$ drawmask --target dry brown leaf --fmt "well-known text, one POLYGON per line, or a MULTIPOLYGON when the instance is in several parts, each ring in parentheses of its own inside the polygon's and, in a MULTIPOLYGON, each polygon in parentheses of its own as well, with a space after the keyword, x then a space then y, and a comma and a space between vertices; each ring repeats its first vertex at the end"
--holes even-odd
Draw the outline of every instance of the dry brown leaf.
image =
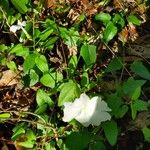
POLYGON ((77 47, 75 46, 71 47, 68 47, 69 51, 69 56, 77 55, 77 47))
POLYGON ((129 35, 129 32, 126 26, 123 30, 122 28, 122 30, 118 35, 119 37, 118 38, 121 42, 126 43, 128 39, 129 35))
POLYGON ((11 70, 7 70, 2 72, 2 77, 0 79, 0 87, 7 86, 9 86, 17 84, 19 82, 17 78, 17 73, 15 73, 15 72, 11 70))
POLYGON ((134 25, 131 23, 129 23, 128 26, 128 32, 130 33, 129 38, 133 43, 136 39, 137 41, 137 39, 139 36, 139 35, 135 26, 136 25, 134 25))

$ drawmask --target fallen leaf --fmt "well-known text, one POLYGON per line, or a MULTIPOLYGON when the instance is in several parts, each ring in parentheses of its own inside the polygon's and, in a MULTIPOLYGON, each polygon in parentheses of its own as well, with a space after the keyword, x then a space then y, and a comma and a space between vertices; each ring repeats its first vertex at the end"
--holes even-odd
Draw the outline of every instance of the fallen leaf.
POLYGON ((19 82, 17 78, 18 74, 17 76, 17 73, 11 70, 7 70, 2 72, 2 77, 0 79, 0 87, 7 86, 9 86, 17 84, 19 82))

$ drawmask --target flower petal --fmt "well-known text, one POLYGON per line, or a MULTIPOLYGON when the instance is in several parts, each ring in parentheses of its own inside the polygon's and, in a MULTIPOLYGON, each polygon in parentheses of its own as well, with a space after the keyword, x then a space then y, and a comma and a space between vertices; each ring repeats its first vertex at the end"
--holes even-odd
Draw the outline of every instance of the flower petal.
POLYGON ((95 110, 93 114, 93 116, 92 116, 90 121, 92 122, 90 123, 97 126, 101 124, 101 122, 103 122, 111 119, 111 115, 106 111, 110 111, 112 110, 108 107, 106 102, 101 100, 101 97, 94 97, 90 100, 94 102, 95 101, 96 101, 96 105, 95 110))
POLYGON ((64 110, 64 114, 63 121, 68 122, 72 120, 72 119, 76 119, 79 122, 84 126, 86 127, 90 125, 91 124, 97 126, 101 124, 101 122, 103 122, 111 119, 111 115, 106 111, 110 111, 112 110, 108 107, 106 102, 101 100, 101 97, 96 96, 94 97, 90 100, 88 96, 84 93, 82 94, 81 94, 80 98, 76 99, 75 100, 72 104, 72 102, 67 102, 63 105, 65 106, 64 110))
POLYGON ((64 109, 64 114, 63 121, 68 122, 75 118, 76 118, 77 115, 81 115, 80 114, 82 110, 86 105, 86 104, 88 101, 89 97, 85 94, 81 94, 80 98, 74 99, 76 100, 72 103, 73 102, 68 102, 64 103, 65 108, 64 109))
POLYGON ((26 21, 21 22, 21 21, 18 20, 18 24, 17 22, 18 26, 24 27, 22 26, 26 26, 26 21))
POLYGON ((20 26, 16 25, 12 25, 11 27, 10 25, 10 32, 16 33, 16 31, 21 29, 20 26))

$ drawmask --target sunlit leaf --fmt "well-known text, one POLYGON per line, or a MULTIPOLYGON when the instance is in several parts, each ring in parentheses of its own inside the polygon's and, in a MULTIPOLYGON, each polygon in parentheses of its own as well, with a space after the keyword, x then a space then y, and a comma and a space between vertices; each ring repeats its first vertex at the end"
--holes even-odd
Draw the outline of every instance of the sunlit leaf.
POLYGON ((44 104, 40 106, 36 109, 35 113, 38 114, 42 114, 47 110, 48 106, 48 104, 44 104))
POLYGON ((43 41, 47 39, 53 32, 53 29, 49 28, 45 30, 39 35, 40 40, 43 41))
POLYGON ((125 26, 125 22, 123 17, 119 14, 115 14, 115 16, 113 18, 113 23, 119 27, 119 29, 121 29, 125 26))
POLYGON ((38 75, 35 71, 36 70, 31 69, 30 72, 29 77, 30 75, 30 86, 32 86, 36 84, 39 80, 39 76, 38 75))
POLYGON ((40 80, 41 83, 45 86, 52 88, 54 88, 58 82, 63 80, 63 75, 61 73, 55 72, 51 72, 53 73, 47 73, 42 76, 40 80))
POLYGON ((45 104, 49 104, 47 105, 52 106, 54 103, 49 96, 44 90, 40 89, 39 89, 36 94, 36 101, 39 107, 45 104))
POLYGON ((134 15, 129 15, 127 19, 129 23, 130 22, 138 26, 142 25, 141 24, 141 20, 139 19, 134 15))
POLYGON ((3 121, 4 121, 10 118, 11 117, 10 113, 0 113, 0 122, 3 121))
POLYGON ((33 147, 35 143, 36 137, 33 132, 32 130, 27 130, 26 133, 25 137, 26 135, 27 139, 26 140, 22 142, 23 141, 17 141, 16 144, 27 148, 33 148, 33 147))
POLYGON ((41 55, 35 58, 36 67, 37 66, 44 74, 44 72, 48 72, 49 70, 48 63, 46 57, 43 55, 41 55))
POLYGON ((19 128, 15 131, 14 132, 12 136, 12 139, 15 140, 21 136, 23 134, 25 134, 25 130, 22 126, 21 128, 19 128))
POLYGON ((32 54, 28 55, 28 56, 25 60, 23 66, 23 70, 25 74, 27 74, 31 68, 32 69, 35 65, 35 58, 38 56, 35 54, 32 54))
POLYGON ((28 7, 27 6, 28 0, 11 0, 12 3, 15 7, 20 13, 24 14, 28 11, 28 7))
POLYGON ((110 21, 107 25, 105 30, 104 31, 103 36, 103 40, 107 43, 114 38, 114 37, 117 33, 117 27, 110 21))
POLYGON ((65 102, 73 101, 74 99, 80 96, 80 89, 78 85, 76 84, 78 83, 76 83, 71 80, 70 81, 64 84, 60 92, 58 103, 58 106, 62 106, 65 102))
POLYGON ((80 53, 84 60, 87 66, 93 65, 96 61, 96 46, 94 45, 83 45, 81 48, 81 49, 80 53))
POLYGON ((15 53, 17 57, 18 56, 23 56, 21 57, 26 58, 29 54, 29 49, 26 47, 24 47, 20 44, 18 44, 14 46, 10 49, 10 53, 15 53))
POLYGON ((101 12, 102 13, 97 14, 95 17, 96 20, 101 21, 104 23, 105 23, 106 26, 106 22, 107 24, 111 19, 111 17, 109 13, 105 13, 101 12))

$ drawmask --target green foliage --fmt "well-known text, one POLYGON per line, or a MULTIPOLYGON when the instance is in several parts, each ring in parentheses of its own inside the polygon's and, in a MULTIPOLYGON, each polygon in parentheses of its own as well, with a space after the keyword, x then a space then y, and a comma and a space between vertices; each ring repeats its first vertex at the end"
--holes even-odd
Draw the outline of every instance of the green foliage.
POLYGON ((12 3, 15 7, 20 13, 25 14, 28 10, 27 3, 28 5, 29 0, 23 0, 17 1, 19 0, 11 0, 12 3))
POLYGON ((99 141, 97 142, 91 143, 89 147, 89 150, 99 150, 97 149, 102 150, 106 150, 106 149, 103 143, 99 141))
POLYGON ((132 114, 131 114, 133 119, 135 119, 137 114, 137 112, 144 111, 148 111, 149 104, 146 102, 141 100, 137 100, 131 103, 131 108, 132 114))
POLYGON ((87 66, 89 66, 93 65, 96 61, 96 46, 92 45, 83 45, 81 48, 80 54, 83 58, 87 66))
POLYGON ((128 21, 129 22, 130 22, 138 26, 142 25, 141 24, 141 20, 140 20, 134 15, 129 15, 127 19, 128 21))
POLYGON ((61 73, 57 72, 49 72, 51 73, 46 73, 41 77, 40 81, 44 86, 52 88, 55 88, 57 83, 62 81, 63 79, 63 75, 61 73))
POLYGON ((115 93, 116 94, 111 94, 107 95, 107 100, 108 106, 111 108, 112 112, 111 110, 112 115, 113 115, 117 118, 121 118, 126 114, 128 110, 128 106, 124 104, 121 98, 122 97, 120 97, 115 93))
POLYGON ((38 58, 38 55, 35 59, 35 63, 38 68, 44 73, 44 72, 48 72, 49 70, 48 63, 46 57, 44 55, 40 55, 38 58))
POLYGON ((117 33, 117 27, 115 26, 114 25, 111 21, 106 25, 106 28, 105 28, 103 36, 104 42, 108 43, 111 39, 112 40, 117 33))
POLYGON ((123 87, 124 93, 128 95, 131 99, 132 100, 137 100, 139 97, 141 93, 141 88, 145 83, 147 81, 143 80, 134 80, 133 78, 129 78, 127 81, 127 82, 124 83, 123 87))
POLYGON ((106 13, 102 13, 104 12, 97 14, 95 17, 96 20, 101 21, 105 24, 107 24, 111 19, 111 18, 110 14, 106 13))
POLYGON ((115 57, 115 59, 114 57, 108 65, 105 71, 108 72, 113 72, 119 70, 123 67, 123 63, 121 59, 122 58, 115 57))
MULTIPOLYGON (((0 111, 0 122, 3 124, 9 120, 13 122, 15 127, 13 128, 11 138, 17 146, 21 146, 26 149, 61 150, 81 150, 85 149, 94 150, 106 150, 108 146, 110 149, 116 145, 118 137, 123 132, 120 123, 125 117, 130 117, 135 120, 139 112, 145 111, 149 111, 150 105, 148 101, 148 97, 150 76, 150 71, 144 61, 135 61, 131 64, 125 61, 121 51, 125 43, 120 43, 120 38, 125 38, 124 41, 129 40, 124 29, 129 29, 130 24, 136 26, 140 26, 142 22, 139 18, 142 18, 138 13, 130 12, 126 9, 122 10, 111 7, 112 3, 108 0, 99 1, 92 10, 83 10, 76 16, 72 16, 72 6, 69 2, 56 5, 54 10, 52 6, 48 16, 43 9, 46 5, 44 0, 35 1, 34 3, 30 0, 0 0, 0 20, 1 24, 0 41, 0 84, 3 77, 3 72, 10 69, 17 73, 16 77, 11 80, 16 79, 19 83, 12 85, 0 85, 2 98, 11 98, 13 102, 7 110, 0 111), (87 93, 89 97, 101 95, 102 100, 106 102, 111 111, 109 112, 112 118, 108 121, 102 123, 98 126, 91 125, 88 127, 84 127, 73 119, 70 123, 63 122, 63 116, 64 104, 73 105, 66 102, 73 102, 83 93, 87 93), (23 102, 22 98, 25 94, 30 106, 24 109, 19 108, 19 104, 15 104, 14 98, 23 102), (11 27, 18 28, 18 21, 22 22, 25 21, 26 25, 20 26, 16 33, 10 30, 11 27), (13 88, 14 95, 11 97, 12 92, 4 92, 2 88, 13 88), (115 51, 115 43, 118 47, 118 52, 115 51), (17 108, 10 108, 14 103, 17 108), (101 11, 97 8, 100 6, 101 11)), ((142 130, 145 141, 150 142, 150 129, 145 126, 142 130)), ((84 108, 96 108, 96 104, 94 103, 84 108)), ((147 5, 149 1, 145 0, 142 4, 147 5)), ((83 109, 80 113, 87 111, 83 109)), ((76 114, 81 117, 82 114, 76 114)), ((77 106, 75 110, 79 109, 77 106)))
POLYGON ((14 46, 10 49, 10 52, 11 54, 14 53, 17 55, 15 56, 21 56, 25 58, 29 55, 29 49, 25 47, 22 46, 22 44, 18 44, 14 46))
POLYGON ((43 104, 47 104, 51 107, 53 104, 54 103, 45 91, 41 89, 40 88, 37 92, 36 97, 36 101, 39 107, 43 105, 43 104))
POLYGON ((92 136, 91 133, 87 132, 79 132, 81 133, 77 132, 72 132, 67 138, 65 143, 66 149, 67 150, 75 150, 79 149, 77 150, 82 150, 88 147, 88 143, 89 144, 92 137, 90 136, 92 136), (79 144, 74 144, 77 143, 79 144))
POLYGON ((136 74, 145 79, 150 80, 150 73, 148 69, 144 66, 142 62, 138 61, 135 61, 131 66, 131 70, 136 74))
POLYGON ((146 127, 145 126, 142 130, 145 140, 145 141, 150 142, 150 129, 146 127))
POLYGON ((69 81, 66 83, 65 82, 60 92, 59 98, 58 101, 58 106, 62 106, 65 102, 72 101, 76 98, 79 97, 80 93, 80 89, 78 85, 78 84, 71 80, 69 81), (69 91, 69 95, 68 93, 69 91))
POLYGON ((113 121, 108 121, 102 124, 102 127, 104 130, 105 135, 109 143, 113 146, 116 144, 118 135, 118 130, 116 122, 112 120, 113 121))
POLYGON ((1 113, 0 116, 0 122, 1 122, 5 121, 11 117, 10 113, 1 113))

